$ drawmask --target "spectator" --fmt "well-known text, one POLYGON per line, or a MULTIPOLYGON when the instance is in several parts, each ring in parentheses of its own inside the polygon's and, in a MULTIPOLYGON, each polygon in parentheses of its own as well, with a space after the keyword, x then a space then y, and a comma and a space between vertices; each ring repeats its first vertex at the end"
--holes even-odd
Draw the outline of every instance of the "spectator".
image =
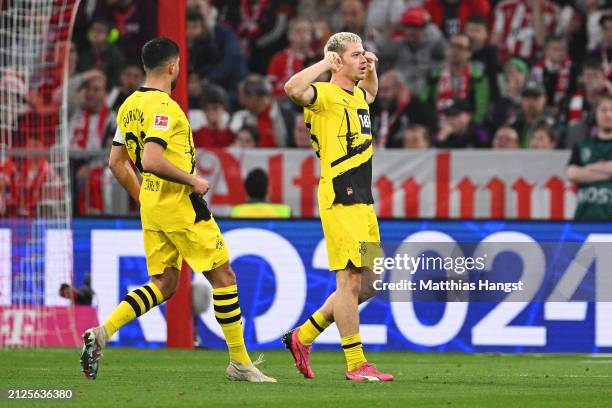
POLYGON ((254 126, 245 125, 237 132, 236 139, 232 147, 236 147, 242 149, 251 149, 257 147, 259 140, 259 133, 258 129, 254 126))
POLYGON ((425 0, 424 7, 431 16, 432 22, 440 28, 447 39, 464 31, 466 27, 466 23, 470 17, 479 16, 485 21, 489 18, 491 7, 487 0, 425 0))
POLYGON ((267 71, 268 77, 272 83, 274 96, 278 98, 285 98, 285 93, 283 87, 286 81, 292 76, 304 68, 304 60, 315 55, 310 48, 312 40, 312 25, 308 20, 296 18, 290 21, 288 31, 289 47, 273 56, 269 63, 267 71))
POLYGON ((231 93, 236 93, 236 85, 248 72, 245 59, 238 40, 231 29, 217 24, 209 28, 205 23, 205 16, 192 12, 187 15, 187 39, 189 50, 189 73, 195 73, 202 79, 206 79, 220 85, 231 93))
POLYGON ((120 106, 127 98, 143 84, 144 80, 144 73, 140 62, 132 61, 125 64, 121 69, 119 81, 119 85, 112 88, 107 98, 106 103, 114 112, 118 112, 120 106))
POLYGON ((577 197, 577 205, 575 213, 575 220, 612 220, 612 96, 608 94, 600 99, 596 112, 596 119, 598 130, 594 138, 584 138, 578 141, 573 147, 567 170, 567 175, 571 182, 576 183, 578 188, 577 197))
POLYGON ((519 135, 519 140, 522 147, 526 148, 530 146, 534 130, 540 125, 544 123, 554 125, 554 119, 546 113, 545 108, 546 100, 545 91, 542 84, 535 80, 531 79, 526 82, 521 95, 521 111, 507 123, 516 130, 519 135))
MULTIPOLYGON (((543 84, 545 89, 547 110, 552 114, 556 115, 560 113, 565 115, 567 104, 570 97, 576 91, 578 71, 576 65, 569 59, 566 39, 562 36, 557 35, 548 37, 545 48, 545 58, 539 63, 534 66, 531 73, 531 77, 543 84)), ((564 121, 564 117, 559 120, 564 121)))
POLYGON ((231 211, 231 217, 236 218, 291 218, 291 210, 289 206, 284 204, 277 204, 268 202, 268 177, 264 170, 257 168, 249 172, 245 180, 244 186, 247 193, 249 202, 244 204, 240 204, 233 207, 231 211))
POLYGON ((443 148, 477 148, 490 146, 490 141, 487 133, 474 122, 470 104, 464 99, 452 99, 447 102, 447 105, 443 112, 444 116, 436 141, 436 146, 443 148))
POLYGON ((72 149, 102 149, 106 143, 106 139, 114 134, 116 123, 116 113, 109 109, 105 103, 106 95, 106 79, 102 76, 96 76, 85 83, 83 87, 85 92, 83 102, 81 106, 70 119, 69 124, 69 130, 71 137, 71 141, 70 145, 72 149))
POLYGON ((82 72, 97 69, 104 72, 108 81, 111 86, 118 85, 120 68, 124 65, 124 56, 120 50, 114 45, 109 44, 108 40, 110 28, 109 22, 102 20, 94 20, 88 32, 88 47, 79 54, 77 62, 77 71, 82 72))
POLYGON ((272 95, 272 89, 267 79, 260 75, 256 74, 251 74, 242 81, 239 86, 239 95, 240 103, 246 109, 235 112, 230 123, 230 129, 236 133, 245 125, 252 125, 257 127, 259 132, 259 147, 284 147, 288 145, 287 128, 286 123, 290 121, 287 117, 292 117, 293 114, 287 111, 278 104, 274 99, 272 95))
POLYGON ((496 5, 494 13, 494 24, 491 43, 499 48, 503 60, 516 56, 532 61, 537 57, 540 49, 548 35, 555 33, 558 27, 559 8, 549 0, 504 0, 496 5))
POLYGON ((543 149, 550 150, 555 149, 558 141, 557 133, 554 128, 546 124, 542 124, 535 129, 533 135, 530 145, 530 149, 543 149))
POLYGON ((567 116, 568 120, 568 129, 564 145, 568 147, 574 145, 576 141, 584 137, 594 136, 595 127, 595 108, 599 99, 607 93, 612 93, 612 83, 606 79, 601 66, 601 61, 598 59, 588 59, 584 65, 579 88, 570 100, 567 116))
POLYGON ((78 288, 78 289, 67 283, 63 283, 60 287, 59 292, 60 297, 70 300, 72 304, 77 305, 91 305, 93 298, 95 294, 92 288, 88 283, 78 288))
POLYGON ((599 21, 602 33, 602 42, 593 53, 592 56, 597 57, 601 60, 604 74, 608 80, 612 81, 612 12, 609 12, 601 17, 599 21))
POLYGON ((428 129, 424 126, 417 124, 410 125, 404 130, 402 140, 403 144, 402 147, 406 149, 428 149, 431 145, 428 129))
POLYGON ((489 114, 489 127, 493 132, 517 115, 521 109, 521 96, 529 70, 528 66, 521 58, 512 58, 504 64, 503 87, 502 95, 498 98, 493 100, 489 114))
POLYGON ((311 148, 311 137, 310 132, 307 125, 304 121, 304 117, 303 113, 299 113, 295 118, 294 122, 293 133, 293 142, 296 148, 311 148))
POLYGON ((519 138, 518 134, 515 129, 509 126, 501 126, 496 132, 493 141, 493 149, 516 149, 520 148, 519 142, 519 138))
POLYGON ((244 52, 247 58, 249 71, 261 74, 265 74, 270 58, 288 45, 286 36, 289 20, 296 14, 297 0, 271 0, 265 1, 253 0, 230 1, 218 2, 220 16, 222 21, 226 21, 237 33, 242 42, 244 52))
POLYGON ((588 51, 595 51, 603 38, 602 28, 600 24, 600 20, 604 14, 604 12, 599 6, 600 0, 584 0, 587 20, 586 24, 588 43, 587 47, 588 51))
POLYGON ((225 91, 218 86, 210 84, 204 87, 201 102, 201 112, 204 120, 200 119, 201 127, 195 128, 197 121, 193 120, 193 111, 189 110, 190 122, 192 125, 194 143, 195 147, 215 147, 220 148, 227 147, 233 144, 235 140, 235 135, 229 128, 229 124, 230 116, 226 109, 227 104, 225 91))
POLYGON ((13 178, 11 185, 11 194, 9 198, 9 214, 15 216, 34 218, 44 215, 49 216, 56 213, 56 206, 63 201, 63 181, 50 161, 48 154, 32 154, 37 150, 42 152, 47 146, 42 138, 26 138, 25 146, 29 153, 25 158, 15 160, 13 178))
POLYGON ((573 61, 583 61, 588 53, 587 46, 588 41, 587 30, 587 17, 581 5, 575 2, 565 5, 560 13, 559 20, 559 28, 557 32, 563 33, 567 41, 569 58, 573 61))
POLYGON ((480 124, 484 122, 489 103, 489 85, 486 77, 480 68, 470 65, 469 61, 471 56, 470 39, 466 34, 457 34, 450 39, 450 46, 447 52, 446 63, 439 69, 435 69, 428 75, 427 82, 421 92, 421 98, 428 103, 437 107, 438 111, 442 111, 451 99, 467 99, 474 113, 474 120, 480 124))
POLYGON ((368 30, 366 27, 366 11, 361 0, 343 0, 340 8, 340 12, 342 17, 342 26, 339 31, 351 32, 359 35, 363 42, 364 49, 371 51, 376 52, 376 47, 375 42, 378 36, 377 32, 368 30))
POLYGON ((494 100, 499 96, 498 77, 500 70, 498 58, 498 51, 496 47, 488 43, 488 29, 486 20, 479 16, 473 16, 466 21, 465 28, 465 33, 470 39, 472 52, 471 61, 473 65, 481 64, 487 78, 490 87, 491 99, 494 100))
POLYGON ((198 109, 200 106, 200 102, 202 95, 203 86, 203 82, 200 76, 196 72, 191 72, 188 76, 188 103, 189 109, 198 109))
POLYGON ((129 56, 138 56, 145 42, 156 36, 158 32, 158 8, 148 0, 99 0, 94 14, 94 18, 100 18, 108 21, 112 21, 118 38, 116 44, 124 55, 129 56))
POLYGON ((380 60, 401 72, 405 79, 408 89, 413 93, 418 93, 424 84, 427 73, 443 63, 445 52, 445 41, 438 29, 433 25, 429 24, 427 12, 422 7, 415 7, 406 10, 401 19, 401 40, 391 42, 385 39, 378 44, 380 60))
POLYGON ((402 0, 370 0, 368 3, 366 22, 366 31, 371 32, 377 32, 384 35, 392 33, 391 32, 399 22, 402 15, 406 8, 406 3, 402 0))
MULTIPOLYGON (((313 22, 320 22, 325 23, 330 30, 334 32, 340 31, 343 23, 341 14, 337 12, 340 8, 343 0, 300 0, 298 7, 298 14, 300 18, 303 18, 313 22)), ((321 43, 325 44, 326 39, 321 43)))
POLYGON ((396 70, 386 71, 380 78, 376 103, 372 107, 373 133, 377 139, 375 144, 379 147, 396 148, 402 147, 404 130, 411 124, 420 124, 427 127, 431 133, 437 129, 437 114, 418 98, 413 95, 407 88, 404 80, 400 72, 396 70))

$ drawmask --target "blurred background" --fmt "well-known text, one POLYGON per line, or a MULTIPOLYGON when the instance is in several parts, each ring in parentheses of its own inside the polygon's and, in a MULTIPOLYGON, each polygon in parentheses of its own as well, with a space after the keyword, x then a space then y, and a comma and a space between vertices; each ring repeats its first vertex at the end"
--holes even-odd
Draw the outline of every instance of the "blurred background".
MULTIPOLYGON (((612 132, 612 58, 612 3, 608 0, 292 0, 178 0, 173 3, 163 0, 0 0, 0 147, 0 303, 5 309, 0 325, 2 344, 50 344, 27 331, 27 324, 41 324, 36 313, 15 317, 18 310, 94 303, 91 319, 106 315, 130 288, 147 280, 137 206, 113 178, 106 165, 119 106, 144 80, 139 50, 146 41, 159 34, 171 35, 186 52, 180 68, 186 73, 177 97, 188 114, 197 151, 197 171, 212 182, 207 199, 226 236, 243 287, 247 342, 254 348, 278 347, 281 331, 310 314, 334 287, 327 269, 316 198, 319 171, 301 109, 287 99, 282 86, 293 74, 323 58, 322 50, 330 35, 341 30, 360 34, 366 49, 378 55, 379 92, 370 108, 375 145, 373 187, 383 240, 400 242, 413 234, 433 231, 459 242, 479 242, 497 233, 516 232, 502 239, 531 239, 538 242, 608 240, 612 217, 612 149, 606 143, 612 132), (592 166, 596 179, 583 176, 592 166)), ((487 310, 461 317, 468 325, 454 331, 435 307, 423 317, 430 325, 445 324, 452 329, 410 338, 410 330, 389 321, 394 312, 389 304, 377 304, 366 310, 364 319, 389 324, 364 329, 364 342, 391 348, 508 351, 507 346, 560 351, 595 351, 612 346, 612 329, 602 319, 594 329, 594 304, 581 313, 551 312, 551 316, 577 316, 589 329, 551 324, 549 333, 558 335, 549 343, 541 331, 533 330, 472 341, 469 329, 487 310)), ((116 344, 158 346, 166 343, 168 330, 161 311, 126 326, 116 344)), ((211 347, 223 347, 199 281, 196 275, 194 331, 184 333, 211 347)), ((507 314, 526 326, 549 324, 536 304, 507 314)), ((75 332, 59 320, 44 329, 71 345, 75 332)), ((79 325, 71 311, 66 319, 72 326, 79 325)))

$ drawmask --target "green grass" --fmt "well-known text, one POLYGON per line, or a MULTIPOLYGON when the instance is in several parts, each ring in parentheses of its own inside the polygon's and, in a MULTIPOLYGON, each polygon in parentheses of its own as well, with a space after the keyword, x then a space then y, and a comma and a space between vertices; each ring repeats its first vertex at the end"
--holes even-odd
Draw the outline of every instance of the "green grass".
POLYGON ((115 407, 311 407, 315 408, 338 407, 479 407, 484 406, 507 407, 610 407, 612 399, 612 358, 579 355, 563 356, 545 356, 519 355, 515 356, 388 352, 367 354, 381 369, 395 374, 396 381, 389 383, 353 383, 343 379, 344 360, 341 352, 314 351, 312 360, 316 378, 308 381, 298 375, 287 352, 279 351, 267 352, 262 371, 278 379, 279 384, 253 384, 228 382, 223 378, 227 360, 226 353, 218 351, 199 351, 153 350, 113 348, 106 350, 97 381, 86 380, 79 370, 79 350, 56 349, 24 350, 0 350, 0 386, 4 395, 0 399, 0 406, 115 407), (6 402, 6 388, 73 389, 75 397, 73 402, 6 402))

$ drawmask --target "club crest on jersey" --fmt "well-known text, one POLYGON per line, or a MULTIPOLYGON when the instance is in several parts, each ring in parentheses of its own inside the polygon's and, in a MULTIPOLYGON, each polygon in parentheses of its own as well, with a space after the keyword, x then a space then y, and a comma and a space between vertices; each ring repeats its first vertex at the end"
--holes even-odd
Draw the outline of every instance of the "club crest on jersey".
POLYGON ((348 196, 351 196, 353 194, 353 190, 352 187, 348 186, 350 187, 347 187, 346 191, 348 196))
POLYGON ((166 115, 155 114, 154 119, 154 123, 153 128, 155 129, 168 130, 169 122, 169 117, 166 115))

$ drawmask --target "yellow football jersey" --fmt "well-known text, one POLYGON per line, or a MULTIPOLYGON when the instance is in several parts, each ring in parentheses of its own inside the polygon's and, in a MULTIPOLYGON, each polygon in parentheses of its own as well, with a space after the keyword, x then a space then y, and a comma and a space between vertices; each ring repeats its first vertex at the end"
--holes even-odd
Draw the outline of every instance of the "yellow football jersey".
POLYGON ((167 94, 159 90, 148 88, 140 88, 125 100, 118 111, 117 122, 117 130, 113 141, 113 145, 125 145, 131 160, 142 174, 143 178, 140 191, 141 217, 143 229, 171 232, 187 228, 195 223, 197 203, 191 196, 191 187, 163 179, 151 173, 144 172, 141 163, 145 143, 152 142, 162 145, 165 149, 164 156, 171 164, 184 171, 192 174, 196 174, 192 133, 187 117, 177 103, 167 94))
POLYGON ((304 119, 311 136, 311 143, 321 163, 321 174, 318 192, 319 208, 329 208, 334 204, 354 204, 358 203, 373 204, 371 188, 372 178, 372 157, 373 151, 370 116, 364 90, 356 86, 350 92, 333 83, 325 82, 318 82, 311 85, 315 92, 313 99, 304 109, 304 119))

